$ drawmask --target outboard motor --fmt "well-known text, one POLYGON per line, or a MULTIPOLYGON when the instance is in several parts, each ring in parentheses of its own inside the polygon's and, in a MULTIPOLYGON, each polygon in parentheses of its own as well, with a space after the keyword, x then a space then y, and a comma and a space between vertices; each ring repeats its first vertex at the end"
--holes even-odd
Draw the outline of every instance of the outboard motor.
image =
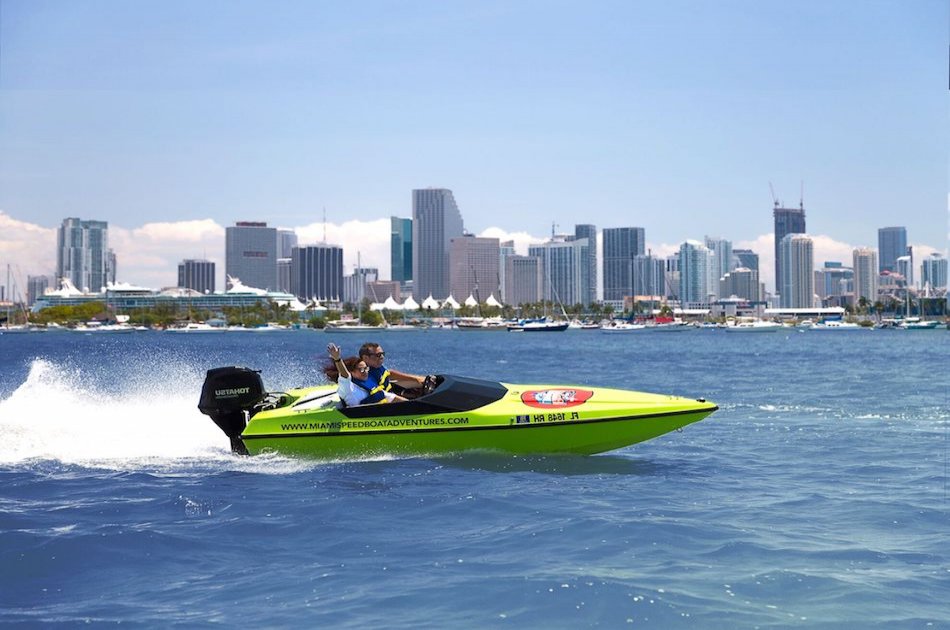
POLYGON ((248 451, 240 437, 247 424, 248 412, 265 397, 265 392, 259 372, 245 367, 231 366, 211 369, 207 372, 198 407, 201 412, 209 416, 230 439, 232 451, 237 454, 247 455, 248 451))

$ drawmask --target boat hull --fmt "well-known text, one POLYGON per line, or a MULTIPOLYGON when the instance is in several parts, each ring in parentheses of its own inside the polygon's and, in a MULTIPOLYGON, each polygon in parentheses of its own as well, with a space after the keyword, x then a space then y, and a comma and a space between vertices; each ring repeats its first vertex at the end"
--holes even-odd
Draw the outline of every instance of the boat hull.
MULTIPOLYGON (((250 454, 277 453, 284 455, 329 460, 394 456, 434 456, 473 451, 519 454, 568 454, 589 455, 617 449, 651 439, 701 420, 718 409, 715 404, 701 400, 604 388, 497 384, 508 390, 499 400, 473 410, 436 413, 385 415, 394 411, 395 405, 360 406, 361 417, 347 416, 333 404, 309 411, 293 404, 255 414, 240 437, 250 454)), ((302 400, 324 396, 333 401, 332 387, 290 391, 288 396, 302 400)))

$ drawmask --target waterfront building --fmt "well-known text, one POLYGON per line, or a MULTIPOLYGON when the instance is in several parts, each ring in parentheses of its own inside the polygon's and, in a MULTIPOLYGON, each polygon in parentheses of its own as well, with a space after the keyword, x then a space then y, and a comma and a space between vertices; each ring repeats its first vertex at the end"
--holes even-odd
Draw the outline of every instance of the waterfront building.
POLYGON ((582 263, 583 272, 585 276, 582 280, 585 294, 580 296, 579 302, 586 306, 595 303, 597 299, 598 270, 597 263, 597 230, 595 225, 589 224, 576 224, 573 240, 587 240, 587 246, 582 263))
POLYGON ((723 300, 735 297, 748 302, 761 302, 761 287, 758 275, 758 271, 742 267, 738 267, 724 274, 719 282, 719 295, 723 300))
POLYGON ((47 290, 55 285, 55 279, 47 275, 39 275, 37 276, 28 276, 27 281, 27 307, 32 306, 47 290))
POLYGON ((536 256, 541 260, 542 278, 542 299, 565 305, 572 305, 578 303, 588 306, 585 302, 591 295, 588 283, 590 278, 589 267, 589 242, 587 238, 570 238, 563 236, 557 236, 544 244, 529 246, 529 256, 536 256))
POLYGON ((813 242, 811 238, 804 234, 791 233, 785 236, 780 243, 779 253, 781 262, 782 274, 779 290, 781 308, 812 308, 814 304, 814 273, 813 242))
POLYGON ((935 252, 923 260, 921 268, 921 286, 924 288, 929 287, 935 290, 948 289, 948 261, 939 253, 935 252))
POLYGON ((907 255, 907 235, 905 227, 885 227, 878 230, 878 240, 879 272, 888 271, 898 271, 897 266, 897 258, 907 255))
POLYGON ((471 295, 482 304, 492 294, 497 300, 500 296, 499 281, 500 242, 498 238, 479 237, 465 235, 451 239, 449 254, 449 272, 450 294, 460 302, 471 295))
POLYGON ((115 313, 128 313, 137 309, 165 308, 181 312, 193 309, 217 311, 224 307, 250 307, 257 304, 273 302, 279 306, 286 305, 296 311, 303 310, 303 305, 291 294, 250 289, 242 284, 223 293, 200 294, 192 289, 182 288, 171 288, 158 291, 143 288, 112 284, 104 292, 91 294, 66 289, 48 292, 38 298, 31 310, 36 313, 46 308, 58 306, 74 306, 96 302, 106 302, 115 313))
POLYGON ((682 308, 690 308, 708 304, 711 291, 709 285, 710 274, 709 269, 713 259, 711 251, 701 243, 692 240, 682 243, 679 252, 679 300, 682 308))
POLYGON ((109 284, 115 282, 116 266, 115 254, 108 248, 108 223, 104 221, 65 218, 57 233, 57 279, 68 279, 75 287, 88 292, 100 292, 109 284))
POLYGON ((614 303, 623 300, 625 296, 630 296, 645 292, 635 288, 635 258, 645 254, 645 229, 638 227, 621 227, 602 229, 603 253, 603 297, 606 302, 614 303))
POLYGON ((857 304, 862 297, 872 304, 877 300, 878 295, 879 273, 878 269, 877 252, 869 248, 858 248, 853 251, 854 304, 857 304))
POLYGON ((732 268, 736 268, 743 267, 755 271, 759 271, 759 257, 757 253, 747 249, 733 249, 732 251, 733 255, 732 268))
POLYGON ((777 201, 773 209, 774 227, 774 250, 775 272, 775 283, 776 291, 780 292, 782 283, 783 271, 780 253, 780 244, 785 237, 790 234, 802 234, 806 232, 805 212, 802 202, 799 208, 788 208, 780 207, 777 201))
POLYGON ((277 259, 277 281, 278 291, 287 292, 291 292, 291 279, 292 259, 291 257, 283 258, 282 257, 277 259))
POLYGON ((854 293, 853 283, 854 275, 853 269, 843 266, 842 262, 832 261, 825 261, 823 268, 815 270, 815 291, 822 304, 827 306, 834 305, 840 305, 843 301, 844 296, 854 293))
POLYGON ((664 260, 656 257, 650 253, 633 257, 633 292, 629 295, 650 296, 666 296, 666 278, 664 260))
POLYGON ((277 228, 268 228, 266 222, 247 222, 236 222, 235 226, 226 228, 225 259, 225 272, 227 277, 239 279, 244 286, 266 290, 277 290, 277 228))
POLYGON ((664 264, 665 269, 664 276, 665 289, 658 294, 674 300, 679 300, 679 291, 681 274, 680 273, 680 258, 679 251, 666 257, 664 264))
POLYGON ((292 253, 293 248, 299 245, 298 237, 294 230, 288 229, 278 228, 277 233, 277 256, 276 260, 277 270, 277 290, 283 292, 292 292, 291 287, 291 275, 292 253))
POLYGON ((343 292, 343 249, 339 246, 322 243, 315 245, 294 247, 291 252, 291 271, 290 275, 291 293, 303 301, 313 298, 323 301, 338 300, 343 292))
POLYGON ((365 283, 365 296, 373 303, 384 303, 390 296, 395 301, 399 302, 402 300, 401 293, 401 283, 396 281, 388 281, 378 280, 365 283))
POLYGON ((505 269, 504 273, 505 287, 501 297, 503 303, 515 306, 540 302, 542 298, 542 277, 541 258, 534 256, 509 255, 505 259, 505 269))
POLYGON ((894 271, 904 277, 906 285, 911 288, 915 286, 913 269, 914 267, 912 254, 906 255, 898 256, 895 263, 894 271))
POLYGON ((501 242, 499 248, 499 293, 498 300, 503 303, 508 303, 505 297, 507 294, 507 258, 516 255, 516 253, 513 240, 501 242))
POLYGON ((719 295, 720 285, 720 280, 732 269, 733 257, 732 242, 725 239, 706 236, 704 240, 704 244, 712 253, 712 258, 709 271, 710 275, 709 282, 711 293, 715 293, 717 297, 729 297, 719 295))
POLYGON ((413 190, 412 245, 412 263, 413 295, 419 304, 430 295, 439 300, 443 300, 448 297, 450 291, 449 276, 449 249, 452 238, 462 237, 464 231, 463 220, 452 191, 447 189, 430 188, 413 190))
POLYGON ((191 289, 200 293, 213 293, 215 290, 215 263, 207 260, 193 259, 187 259, 178 264, 178 280, 177 287, 191 289))
POLYGON ((413 262, 412 252, 413 248, 412 229, 412 219, 391 216, 391 280, 403 283, 413 280, 413 262))
POLYGON ((290 259, 292 256, 292 250, 299 245, 297 233, 291 229, 279 228, 277 231, 277 259, 290 259))
POLYGON ((347 275, 344 279, 343 301, 355 304, 365 298, 372 300, 372 293, 367 287, 379 282, 379 275, 378 268, 363 268, 357 267, 351 275, 347 275))

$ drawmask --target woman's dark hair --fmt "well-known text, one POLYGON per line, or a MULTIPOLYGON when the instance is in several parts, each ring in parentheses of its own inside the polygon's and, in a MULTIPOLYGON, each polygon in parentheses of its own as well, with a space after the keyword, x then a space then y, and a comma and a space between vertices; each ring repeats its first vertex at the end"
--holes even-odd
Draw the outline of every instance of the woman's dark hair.
MULTIPOLYGON (((331 359, 329 362, 324 364, 323 371, 328 380, 332 382, 338 382, 339 376, 339 372, 334 361, 331 359)), ((353 356, 342 359, 344 364, 351 375, 356 371, 356 367, 362 360, 358 357, 351 357, 353 356)))

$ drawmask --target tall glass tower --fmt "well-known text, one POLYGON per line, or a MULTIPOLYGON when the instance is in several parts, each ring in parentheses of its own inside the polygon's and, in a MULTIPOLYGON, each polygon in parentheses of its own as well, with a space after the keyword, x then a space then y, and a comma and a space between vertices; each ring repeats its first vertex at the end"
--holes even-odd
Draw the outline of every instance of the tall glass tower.
POLYGON ((681 245, 679 252, 679 283, 680 291, 679 300, 683 308, 689 308, 689 304, 706 304, 711 291, 708 285, 710 276, 709 271, 712 261, 712 252, 702 244, 696 241, 688 240, 681 245))
POLYGON ((104 221, 84 220, 77 218, 66 218, 57 233, 57 279, 68 279, 77 289, 99 292, 110 282, 115 282, 115 256, 108 247, 108 223, 104 221))
POLYGON ((798 208, 781 208, 777 201, 773 209, 774 225, 774 250, 775 272, 775 285, 776 291, 781 291, 783 272, 782 268, 783 264, 780 255, 780 244, 785 237, 790 234, 802 234, 806 233, 805 214, 803 204, 798 208))
POLYGON ((391 217, 391 280, 402 283, 413 279, 412 251, 413 247, 412 232, 412 219, 407 218, 391 217))
POLYGON ((313 298, 320 300, 339 300, 343 295, 343 249, 335 245, 319 244, 314 246, 294 247, 291 254, 290 284, 292 293, 303 301, 313 298))
POLYGON ((620 228, 604 228, 602 232, 603 240, 603 288, 605 301, 621 301, 626 296, 635 295, 634 284, 634 279, 636 275, 634 259, 638 256, 643 256, 645 252, 645 228, 633 227, 622 227, 620 228))
POLYGON ((897 271, 897 258, 907 255, 907 236, 905 227, 886 227, 878 229, 878 234, 879 272, 888 271, 897 271))
POLYGON ((227 276, 238 278, 244 286, 273 291, 278 289, 277 266, 278 238, 276 228, 268 228, 266 222, 237 222, 235 226, 226 228, 226 250, 225 271, 227 276))
POLYGON ((575 226, 574 240, 587 239, 587 248, 582 263, 584 267, 583 274, 586 276, 583 281, 585 294, 580 296, 580 301, 585 307, 597 301, 597 231, 596 226, 591 224, 579 224, 575 226))
POLYGON ((449 252, 451 239, 463 236, 464 229, 462 217, 451 190, 430 188, 413 190, 412 245, 412 260, 413 296, 419 304, 430 295, 437 299, 442 300, 448 297, 450 290, 449 265, 449 252))
POLYGON ((780 296, 780 307, 785 308, 812 308, 814 293, 814 265, 813 242, 811 238, 804 234, 787 234, 779 244, 782 270, 781 282, 779 286, 780 296))

